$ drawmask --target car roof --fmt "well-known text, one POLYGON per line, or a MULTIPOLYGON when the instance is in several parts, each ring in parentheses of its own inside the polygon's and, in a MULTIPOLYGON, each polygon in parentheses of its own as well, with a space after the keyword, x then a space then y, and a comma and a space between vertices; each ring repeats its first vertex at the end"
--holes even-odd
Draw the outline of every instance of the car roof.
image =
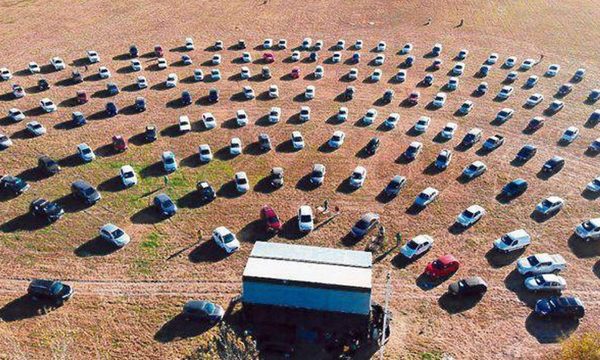
POLYGON ((84 188, 90 188, 93 186, 84 180, 78 179, 80 180, 75 180, 72 184, 72 186, 83 189, 84 188))
POLYGON ((242 178, 243 176, 243 178, 247 177, 246 173, 242 171, 235 173, 235 177, 238 178, 242 178))
POLYGON ((437 259, 441 262, 447 264, 453 262, 457 262, 457 260, 454 256, 450 254, 446 254, 446 255, 441 256, 437 259))
POLYGON ((511 237, 512 238, 520 238, 529 237, 529 234, 523 229, 519 229, 508 233, 507 236, 511 237))
POLYGON ((116 230, 119 229, 117 226, 111 223, 106 223, 108 224, 103 225, 100 230, 105 231, 111 232, 111 233, 116 230))
POLYGON ((299 209, 299 214, 302 215, 312 215, 312 209, 310 206, 306 205, 301 205, 299 209))
POLYGON ((156 194, 155 199, 156 199, 162 202, 165 201, 170 200, 170 198, 167 194, 163 193, 161 193, 157 195, 156 194))
POLYGON ((434 241, 432 237, 428 235, 421 234, 416 236, 412 239, 410 240, 414 242, 414 243, 421 244, 425 242, 433 243, 433 241, 434 241))
POLYGON ((283 173, 283 168, 279 167, 273 167, 272 169, 272 173, 277 174, 283 173))
POLYGON ((362 166, 358 166, 352 171, 355 172, 366 172, 366 169, 362 166))
POLYGON ((124 172, 133 172, 134 170, 132 166, 128 165, 125 165, 121 167, 121 171, 124 172))
POLYGON ((379 219, 379 215, 375 213, 369 212, 370 213, 366 213, 361 216, 360 220, 363 220, 369 222, 376 219, 379 219))
POLYGON ((422 191, 422 193, 430 195, 435 192, 437 192, 437 189, 436 189, 432 187, 428 187, 422 191))
POLYGON ((477 276, 474 276, 463 279, 463 280, 467 285, 472 286, 481 285, 485 285, 487 288, 487 284, 481 277, 477 276))
POLYGON ((221 236, 223 236, 232 233, 231 231, 224 226, 219 226, 213 230, 213 233, 215 233, 221 236))
POLYGON ((324 170, 325 168, 326 167, 322 164, 318 164, 318 163, 313 165, 313 170, 324 170))

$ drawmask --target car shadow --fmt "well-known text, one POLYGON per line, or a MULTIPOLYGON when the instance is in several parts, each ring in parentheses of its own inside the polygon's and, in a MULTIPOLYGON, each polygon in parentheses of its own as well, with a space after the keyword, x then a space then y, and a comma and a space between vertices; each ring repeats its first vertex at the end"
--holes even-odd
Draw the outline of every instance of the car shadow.
POLYGON ((74 254, 79 257, 83 257, 104 256, 109 255, 113 253, 120 248, 111 243, 103 239, 99 235, 81 245, 74 250, 74 254))
POLYGON ((25 213, 5 222, 0 225, 0 231, 4 233, 10 233, 20 231, 35 231, 43 228, 50 224, 45 220, 40 217, 36 217, 29 213, 25 213))
POLYGON ((577 330, 580 322, 578 319, 571 318, 551 319, 545 319, 538 316, 533 312, 531 312, 525 321, 525 327, 528 333, 534 337, 539 343, 544 344, 558 343, 569 337, 573 333, 577 330))
POLYGON ((257 241, 267 241, 271 239, 275 236, 275 232, 270 232, 266 230, 264 220, 256 219, 246 224, 236 235, 241 242, 245 242, 254 243, 257 241))
POLYGON ((507 253, 503 253, 499 251, 493 246, 491 249, 486 252, 485 257, 489 264, 494 268, 500 268, 509 265, 513 263, 520 257, 524 254, 526 248, 523 248, 513 251, 507 253))
POLYGON ((568 245, 573 254, 579 258, 591 258, 600 255, 600 241, 594 241, 587 242, 575 234, 573 233, 568 240, 568 245))
POLYGON ((188 258, 192 263, 210 262, 217 262, 225 259, 228 255, 225 251, 218 246, 212 239, 208 239, 200 244, 189 253, 188 258))
POLYGON ((131 216, 130 219, 133 223, 138 224, 156 224, 164 219, 158 214, 156 209, 152 206, 149 206, 142 209, 136 213, 131 216))
POLYGON ((519 300, 531 308, 534 308, 535 304, 540 298, 544 297, 544 294, 538 294, 530 291, 524 286, 524 282, 525 276, 521 275, 517 270, 518 269, 513 269, 506 277, 504 281, 505 287, 509 290, 516 294, 519 300))
POLYGON ((243 194, 237 191, 236 184, 234 180, 231 180, 225 183, 218 189, 217 194, 219 197, 223 197, 228 199, 232 199, 237 198, 243 195, 243 194))
POLYGON ((124 186, 120 176, 115 176, 113 177, 108 179, 99 184, 97 188, 98 188, 99 191, 108 192, 116 192, 121 191, 126 189, 126 187, 124 186))
POLYGON ((19 321, 44 315, 55 309, 58 306, 53 302, 49 300, 41 299, 34 300, 30 295, 24 295, 5 304, 0 310, 0 320, 3 322, 12 322, 19 321))
POLYGON ((90 207, 92 205, 87 204, 82 200, 76 197, 72 194, 67 194, 56 200, 56 204, 57 203, 61 206, 66 213, 73 213, 82 211, 90 207))
POLYGON ((480 302, 483 297, 483 294, 476 295, 460 296, 454 296, 448 292, 446 292, 438 299, 438 303, 441 308, 450 314, 454 314, 461 313, 473 308, 480 302))
POLYGON ((284 223, 280 232, 279 237, 289 240, 297 240, 307 235, 305 233, 301 232, 298 226, 298 216, 294 216, 288 220, 284 223))
POLYGON ((349 178, 345 178, 338 186, 336 189, 336 193, 337 192, 345 194, 350 194, 358 190, 350 185, 350 181, 349 178))
POLYGON ((421 289, 425 291, 428 291, 433 289, 437 287, 447 280, 451 275, 449 276, 437 278, 432 278, 424 273, 421 273, 417 278, 415 281, 416 285, 421 289))
POLYGON ((155 334, 153 339, 161 343, 167 343, 175 341, 182 340, 199 336, 211 329, 215 324, 208 321, 198 321, 188 320, 181 314, 180 313, 162 325, 160 329, 155 334))
POLYGON ((310 181, 311 175, 312 174, 308 173, 301 177, 297 182, 295 186, 296 189, 303 191, 311 191, 316 189, 320 186, 314 184, 310 181))

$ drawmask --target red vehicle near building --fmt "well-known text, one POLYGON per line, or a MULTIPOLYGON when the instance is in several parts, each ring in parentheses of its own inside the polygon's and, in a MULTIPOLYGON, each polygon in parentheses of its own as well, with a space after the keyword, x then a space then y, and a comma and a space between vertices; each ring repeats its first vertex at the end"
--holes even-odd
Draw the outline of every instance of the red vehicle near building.
POLYGON ((114 135, 112 139, 112 144, 115 151, 121 152, 127 150, 128 147, 126 142, 122 136, 120 135, 114 135))
POLYGON ((425 274, 433 278, 439 278, 448 276, 452 274, 458 270, 460 264, 456 258, 452 254, 448 254, 440 257, 436 260, 426 265, 425 274))
POLYGON ((277 232, 281 230, 282 226, 281 220, 279 218, 272 207, 266 205, 261 208, 260 215, 262 221, 263 219, 267 231, 272 231, 277 232))
POLYGON ((294 67, 291 72, 291 77, 294 79, 296 79, 300 77, 300 68, 298 67, 294 67))
POLYGON ((274 54, 269 52, 263 54, 263 60, 267 63, 273 63, 275 60, 274 54))

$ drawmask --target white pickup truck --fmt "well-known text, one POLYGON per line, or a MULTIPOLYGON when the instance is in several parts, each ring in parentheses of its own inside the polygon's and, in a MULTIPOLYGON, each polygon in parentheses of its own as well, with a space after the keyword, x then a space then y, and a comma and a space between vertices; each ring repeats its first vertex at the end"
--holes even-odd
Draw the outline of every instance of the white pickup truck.
POLYGON ((560 254, 556 254, 538 253, 540 254, 535 254, 528 257, 517 260, 517 269, 520 274, 527 276, 539 274, 555 273, 563 270, 566 266, 566 261, 560 254))

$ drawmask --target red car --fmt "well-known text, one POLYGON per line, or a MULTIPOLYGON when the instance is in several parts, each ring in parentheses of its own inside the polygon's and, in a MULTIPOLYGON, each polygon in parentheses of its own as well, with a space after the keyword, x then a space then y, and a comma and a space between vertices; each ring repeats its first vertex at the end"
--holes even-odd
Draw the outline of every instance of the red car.
POLYGON ((154 48, 155 55, 158 57, 162 57, 163 55, 163 50, 162 46, 158 45, 157 44, 154 48))
POLYGON ((261 208, 260 214, 261 220, 265 221, 265 226, 267 231, 274 231, 276 232, 282 229, 282 224, 279 218, 272 207, 266 205, 261 208))
POLYGON ((264 53, 263 56, 263 60, 268 63, 273 63, 275 60, 274 54, 272 53, 264 53))
POLYGON ((296 67, 294 67, 291 72, 291 77, 295 79, 296 79, 300 77, 300 68, 296 67))
POLYGON ((529 131, 535 131, 539 129, 544 125, 545 121, 545 119, 541 117, 535 117, 531 119, 527 126, 526 130, 529 131))
POLYGON ((452 255, 448 254, 440 257, 436 260, 426 265, 425 274, 433 278, 445 277, 450 275, 457 271, 460 265, 457 259, 452 255))
POLYGON ((88 96, 86 92, 81 90, 76 92, 76 97, 77 101, 79 104, 83 104, 88 102, 88 96))
POLYGON ((112 144, 115 151, 120 151, 118 152, 124 151, 128 148, 127 144, 123 137, 119 135, 115 135, 112 139, 112 144))
POLYGON ((407 100, 409 104, 415 105, 418 104, 420 97, 420 93, 417 91, 411 92, 407 100))

